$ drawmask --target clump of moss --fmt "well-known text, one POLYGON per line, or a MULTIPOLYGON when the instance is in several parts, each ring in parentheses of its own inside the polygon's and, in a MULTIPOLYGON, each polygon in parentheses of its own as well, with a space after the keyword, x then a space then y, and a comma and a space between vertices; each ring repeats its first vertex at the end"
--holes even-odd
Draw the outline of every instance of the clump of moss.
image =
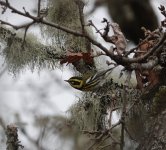
POLYGON ((107 113, 108 108, 110 108, 111 98, 111 92, 110 87, 106 87, 105 90, 105 92, 97 90, 99 91, 96 94, 95 91, 92 95, 92 93, 86 93, 73 105, 72 106, 69 110, 70 114, 71 114, 71 118, 76 125, 77 125, 80 130, 84 130, 93 131, 102 130, 106 129, 106 126, 108 126, 105 119, 108 114, 107 113))
POLYGON ((84 130, 89 130, 89 131, 93 130, 97 130, 98 128, 99 121, 102 114, 100 105, 100 101, 98 97, 93 97, 87 94, 86 95, 86 96, 80 99, 79 100, 78 102, 71 107, 69 111, 71 114, 71 118, 78 127, 79 129, 84 130))

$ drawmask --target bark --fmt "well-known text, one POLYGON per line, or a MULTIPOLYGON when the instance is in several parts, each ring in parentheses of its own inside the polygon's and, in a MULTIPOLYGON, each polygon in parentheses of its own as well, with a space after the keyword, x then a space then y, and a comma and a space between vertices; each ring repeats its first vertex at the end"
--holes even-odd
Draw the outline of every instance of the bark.
MULTIPOLYGON (((149 97, 149 99, 145 98, 148 100, 150 100, 149 103, 149 116, 147 120, 145 120, 146 122, 146 128, 144 134, 139 143, 139 145, 136 150, 166 150, 166 86, 161 86, 161 84, 158 88, 157 92, 154 95, 154 91, 152 89, 150 93, 154 97, 149 97)), ((163 81, 165 81, 164 79, 163 81)))
POLYGON ((150 126, 149 129, 146 134, 142 139, 140 144, 139 145, 136 150, 165 150, 166 148, 166 108, 165 110, 161 112, 161 113, 156 116, 152 117, 150 123, 149 121, 150 126))

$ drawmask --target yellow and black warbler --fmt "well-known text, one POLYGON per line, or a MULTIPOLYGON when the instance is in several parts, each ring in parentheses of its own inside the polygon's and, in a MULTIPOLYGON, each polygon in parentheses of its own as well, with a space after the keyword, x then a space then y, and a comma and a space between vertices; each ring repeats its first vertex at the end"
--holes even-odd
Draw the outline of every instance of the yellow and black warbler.
POLYGON ((83 77, 79 76, 76 76, 72 77, 68 80, 64 80, 67 82, 74 88, 82 91, 91 91, 95 90, 99 87, 103 85, 102 84, 106 81, 106 79, 109 74, 114 69, 112 68, 109 69, 95 73, 96 74, 87 77, 81 76, 83 77))

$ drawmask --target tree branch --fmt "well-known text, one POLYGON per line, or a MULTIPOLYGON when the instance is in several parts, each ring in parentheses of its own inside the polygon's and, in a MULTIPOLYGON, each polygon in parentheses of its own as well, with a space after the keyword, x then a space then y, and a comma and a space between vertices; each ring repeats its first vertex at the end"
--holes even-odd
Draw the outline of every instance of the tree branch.
POLYGON ((38 14, 37 16, 40 17, 40 10, 41 4, 41 0, 38 0, 38 12, 37 10, 38 14))
POLYGON ((0 24, 8 25, 9 26, 15 29, 15 30, 19 30, 20 29, 25 28, 32 25, 33 23, 34 25, 34 21, 32 21, 28 23, 17 26, 19 25, 15 25, 1 20, 0 20, 0 24))
POLYGON ((154 58, 152 55, 151 58, 150 57, 147 63, 132 63, 130 66, 131 69, 134 70, 150 70, 154 68, 158 63, 158 59, 155 55, 154 58))
POLYGON ((124 138, 125 124, 126 109, 127 98, 126 100, 126 89, 124 88, 126 88, 124 85, 123 90, 123 97, 122 95, 123 105, 122 112, 120 122, 121 120, 121 137, 120 142, 121 140, 120 144, 121 142, 120 146, 120 150, 123 150, 124 146, 124 138))
MULTIPOLYGON (((140 63, 144 61, 150 56, 157 50, 163 47, 160 45, 162 45, 166 38, 166 33, 163 33, 163 34, 158 43, 146 53, 144 55, 134 58, 130 58, 120 55, 121 54, 116 55, 114 54, 113 49, 114 48, 108 49, 102 45, 102 44, 95 40, 93 38, 86 34, 82 33, 76 31, 65 27, 57 24, 55 23, 49 22, 45 20, 41 17, 37 17, 33 16, 26 11, 24 13, 16 9, 10 5, 8 1, 4 2, 5 1, 0 1, 0 5, 7 7, 12 10, 13 13, 16 13, 20 15, 28 18, 33 20, 34 21, 26 24, 27 25, 16 26, 9 23, 5 22, 1 20, 1 23, 4 24, 11 26, 16 29, 20 29, 29 25, 31 25, 35 23, 42 23, 42 24, 50 26, 55 28, 66 32, 72 34, 76 36, 84 37, 90 41, 91 43, 99 48, 108 56, 118 64, 123 66, 127 66, 132 63, 140 63)), ((83 14, 84 13, 80 12, 80 17, 83 30, 84 30, 83 14)), ((25 35, 26 37, 26 34, 25 35)))

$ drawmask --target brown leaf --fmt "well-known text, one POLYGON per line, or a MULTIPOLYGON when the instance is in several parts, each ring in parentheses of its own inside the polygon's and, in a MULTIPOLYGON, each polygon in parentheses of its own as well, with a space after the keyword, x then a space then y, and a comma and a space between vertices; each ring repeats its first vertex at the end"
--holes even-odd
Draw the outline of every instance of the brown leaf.
POLYGON ((62 64, 67 63, 67 65, 70 63, 74 63, 80 61, 82 59, 85 63, 90 64, 93 62, 93 56, 92 58, 91 53, 87 52, 88 53, 80 52, 76 53, 68 51, 66 57, 62 60, 59 62, 62 64))
POLYGON ((123 54, 125 50, 127 45, 127 41, 120 28, 118 24, 116 23, 111 23, 111 26, 113 30, 114 34, 112 37, 113 43, 115 44, 117 53, 119 54, 117 55, 122 55, 123 54))

